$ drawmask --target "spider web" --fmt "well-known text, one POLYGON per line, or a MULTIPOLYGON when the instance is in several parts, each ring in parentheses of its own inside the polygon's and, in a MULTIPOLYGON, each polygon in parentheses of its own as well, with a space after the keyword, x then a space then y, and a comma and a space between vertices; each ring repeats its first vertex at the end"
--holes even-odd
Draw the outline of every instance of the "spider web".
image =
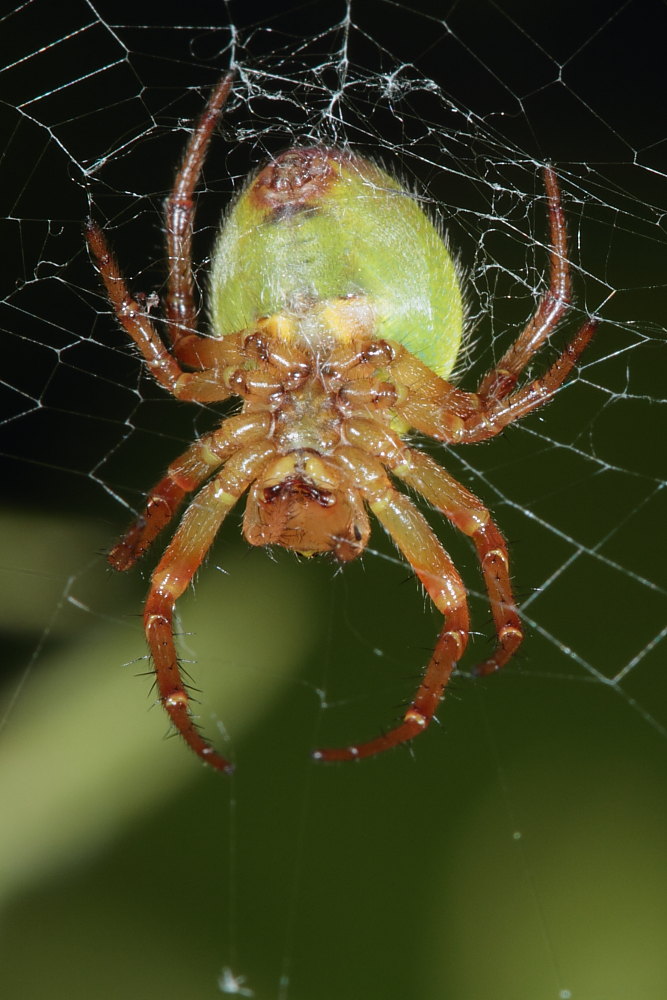
POLYGON ((66 8, 32 0, 2 17, 2 288, 3 619, 6 676, 0 720, 0 789, 10 820, 2 825, 3 976, 14 995, 67 997, 172 996, 340 997, 655 998, 665 996, 664 925, 665 633, 665 333, 667 265, 663 50, 667 16, 657 1, 531 9, 516 0, 458 5, 358 2, 291 6, 193 3, 169 24, 146 3, 72 2, 66 8), (183 661, 196 680, 204 729, 235 757, 238 771, 228 783, 202 772, 177 740, 162 742, 166 722, 133 675, 147 670, 139 609, 154 557, 127 577, 108 573, 103 554, 175 454, 219 419, 219 410, 174 403, 152 383, 111 317, 83 246, 82 221, 89 212, 104 224, 133 290, 160 296, 166 275, 159 213, 190 127, 210 87, 232 62, 238 68, 234 95, 207 161, 196 221, 195 277, 202 294, 219 213, 256 164, 295 141, 347 144, 404 177, 442 223, 465 272, 469 339, 459 370, 461 385, 471 390, 525 324, 547 282, 547 233, 540 163, 555 163, 565 199, 575 303, 567 322, 535 360, 530 375, 543 372, 587 314, 603 318, 596 340, 553 403, 486 445, 448 450, 435 444, 431 453, 489 506, 507 537, 527 636, 522 652, 500 677, 472 680, 470 669, 488 653, 492 628, 470 544, 432 520, 470 588, 474 641, 433 728, 410 749, 353 767, 318 768, 307 756, 313 746, 368 738, 392 721, 415 687, 439 624, 387 540, 375 529, 367 556, 339 573, 325 561, 299 562, 286 553, 247 552, 237 514, 230 518, 194 590, 179 602, 183 661))

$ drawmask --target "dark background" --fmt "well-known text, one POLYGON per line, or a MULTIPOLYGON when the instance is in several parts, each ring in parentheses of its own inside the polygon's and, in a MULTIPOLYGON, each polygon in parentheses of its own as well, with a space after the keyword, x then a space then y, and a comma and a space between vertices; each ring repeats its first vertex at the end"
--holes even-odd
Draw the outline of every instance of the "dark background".
POLYGON ((41 0, 10 14, 3 24, 0 189, 3 204, 2 339, 2 614, 5 680, 0 721, 2 980, 10 998, 214 997, 224 967, 262 998, 412 997, 657 1000, 665 995, 665 597, 664 542, 665 202, 664 53, 667 13, 663 4, 352 4, 350 26, 344 6, 190 3, 167 24, 162 8, 146 3, 53 6, 41 0), (357 766, 317 767, 307 756, 313 745, 363 739, 391 721, 414 687, 439 625, 389 543, 376 532, 368 556, 339 575, 325 561, 299 562, 286 553, 249 552, 232 516, 195 590, 181 601, 184 659, 191 659, 205 729, 233 754, 238 769, 231 781, 203 771, 176 740, 164 741, 165 719, 151 704, 139 613, 152 560, 125 578, 107 572, 103 554, 168 462, 217 418, 214 412, 176 404, 150 383, 112 320, 82 244, 81 225, 89 209, 106 225, 134 289, 159 290, 165 274, 159 215, 189 124, 230 56, 230 22, 243 74, 207 167, 195 247, 200 285, 220 209, 263 156, 312 134, 377 154, 434 200, 468 272, 475 345, 463 384, 470 389, 529 315, 544 266, 540 162, 556 163, 565 190, 577 305, 571 326, 598 308, 605 321, 580 373, 550 408, 486 446, 435 456, 488 502, 509 539, 529 636, 519 658, 498 677, 475 682, 468 671, 489 650, 489 617, 471 547, 433 520, 471 590, 474 640, 435 726, 412 747, 357 766), (337 51, 347 39, 350 64, 344 99, 332 117, 322 113, 341 82, 337 51), (381 95, 379 73, 398 84, 381 95))

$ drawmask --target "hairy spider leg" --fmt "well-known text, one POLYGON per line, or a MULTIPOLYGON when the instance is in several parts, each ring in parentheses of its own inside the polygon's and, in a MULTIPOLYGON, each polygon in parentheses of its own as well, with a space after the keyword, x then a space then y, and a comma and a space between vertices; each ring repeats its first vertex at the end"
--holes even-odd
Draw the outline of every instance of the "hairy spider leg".
POLYGON ((509 424, 524 417, 535 409, 551 400, 558 389, 568 377, 583 352, 590 342, 599 324, 598 318, 591 318, 584 323, 556 361, 543 376, 537 378, 505 398, 495 401, 492 406, 467 415, 462 421, 462 425, 454 435, 448 439, 449 443, 473 443, 485 440, 496 435, 509 424))
POLYGON ((194 285, 191 260, 194 210, 193 192, 199 180, 212 135, 227 101, 234 78, 234 72, 225 75, 213 90, 189 140, 171 193, 165 204, 165 224, 169 273, 165 312, 168 335, 175 353, 181 362, 196 367, 198 362, 192 360, 187 348, 192 336, 196 336, 197 310, 194 298, 194 285))
POLYGON ((569 307, 571 299, 571 286, 567 248, 567 233, 557 176, 552 168, 545 167, 543 173, 547 196, 550 234, 550 270, 549 287, 541 299, 535 312, 524 329, 494 368, 484 377, 476 393, 485 401, 493 401, 504 398, 512 391, 520 374, 535 353, 554 330, 569 307))
POLYGON ((487 402, 475 393, 462 391, 438 376, 416 358, 401 348, 397 348, 395 359, 388 367, 388 376, 402 391, 395 404, 395 410, 409 427, 448 444, 463 444, 479 442, 497 435, 509 424, 521 418, 549 401, 574 368, 579 358, 590 342, 600 322, 594 317, 585 322, 546 373, 504 398, 487 402))
POLYGON ((108 560, 114 569, 121 571, 131 568, 141 557, 164 527, 171 521, 187 494, 197 488, 228 459, 233 452, 249 444, 267 437, 271 426, 271 417, 266 413, 258 413, 251 415, 240 413, 227 418, 220 428, 203 436, 169 465, 166 476, 157 483, 149 493, 144 511, 130 526, 108 555, 108 560))
POLYGON ((205 402, 215 402, 225 400, 231 394, 222 377, 225 368, 232 366, 238 357, 239 337, 229 337, 215 343, 209 351, 215 366, 193 373, 184 373, 179 363, 169 352, 141 304, 131 295, 102 229, 92 220, 87 220, 85 231, 87 242, 118 320, 140 350, 149 371, 159 384, 181 400, 205 402))
POLYGON ((416 491, 463 533, 470 537, 476 547, 490 604, 499 645, 491 657, 475 668, 475 674, 484 675, 494 672, 507 663, 523 640, 523 629, 512 591, 509 573, 509 556, 506 541, 482 501, 464 487, 429 456, 405 445, 399 437, 374 421, 362 418, 349 420, 346 429, 346 436, 352 443, 378 456, 397 478, 416 491))
POLYGON ((408 498, 393 488, 380 462, 360 449, 344 445, 335 452, 342 467, 346 468, 353 482, 365 484, 360 489, 370 509, 386 530, 413 569, 437 608, 445 617, 445 623, 414 699, 405 713, 402 722, 381 736, 367 742, 340 748, 317 749, 313 755, 316 759, 329 762, 359 759, 378 754, 415 737, 427 728, 440 702, 450 677, 467 644, 469 628, 469 617, 464 585, 453 564, 424 518, 408 498))
POLYGON ((394 474, 419 493, 457 528, 471 538, 477 551, 489 600, 499 645, 490 657, 474 669, 475 675, 486 675, 503 667, 512 657, 523 640, 524 634, 511 586, 509 570, 509 555, 506 541, 484 504, 428 456, 408 448, 404 462, 393 469, 394 474))
POLYGON ((151 374, 162 387, 175 394, 183 372, 179 364, 167 351, 145 310, 131 295, 102 229, 92 219, 88 219, 85 228, 85 236, 96 266, 105 286, 107 294, 118 320, 140 350, 151 374))
POLYGON ((233 454, 221 471, 196 496, 186 510, 180 525, 151 577, 151 584, 144 611, 144 627, 153 662, 161 702, 177 730, 191 749, 206 763, 221 771, 232 771, 232 765, 217 752, 200 733, 189 710, 189 697, 182 678, 173 638, 173 613, 175 602, 188 587, 196 571, 201 564, 227 514, 275 453, 273 446, 266 443, 251 445, 233 454))

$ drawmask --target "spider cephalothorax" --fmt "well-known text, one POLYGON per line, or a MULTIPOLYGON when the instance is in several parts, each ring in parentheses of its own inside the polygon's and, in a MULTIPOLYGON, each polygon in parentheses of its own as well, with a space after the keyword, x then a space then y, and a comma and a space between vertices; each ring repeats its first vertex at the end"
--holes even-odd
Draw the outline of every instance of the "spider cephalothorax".
POLYGON ((552 397, 592 337, 597 321, 588 319, 545 375, 517 389, 518 377, 565 313, 571 298, 565 228, 556 176, 549 167, 544 170, 550 225, 550 282, 527 326, 475 392, 465 392, 448 381, 462 346, 463 312, 459 276, 444 239, 411 194, 376 164, 343 150, 321 146, 291 148, 270 162, 249 182, 224 219, 212 259, 209 294, 210 336, 197 334, 191 258, 194 191, 213 130, 231 89, 231 74, 217 85, 191 138, 166 207, 167 254, 171 265, 164 315, 168 349, 138 298, 130 294, 99 226, 88 222, 88 243, 119 321, 135 342, 157 382, 179 399, 211 403, 238 396, 243 408, 181 454, 150 493, 146 509, 109 554, 111 565, 122 570, 132 566, 172 517, 187 494, 198 490, 153 575, 143 617, 162 704, 184 739, 203 760, 222 771, 231 767, 202 737, 191 716, 171 632, 174 606, 203 560, 227 512, 247 493, 243 532, 252 545, 280 545, 306 555, 329 551, 342 562, 358 557, 368 543, 370 511, 393 538, 445 620, 421 684, 402 720, 384 735, 359 745, 315 751, 316 758, 331 761, 366 757, 410 739, 427 727, 468 641, 469 621, 465 588, 453 564, 421 513, 395 485, 395 480, 415 490, 473 541, 479 556, 499 642, 495 651, 476 671, 485 675, 505 665, 523 639, 510 584, 507 545, 483 504, 427 455, 404 442, 408 432, 416 431, 453 445, 485 440, 552 397))

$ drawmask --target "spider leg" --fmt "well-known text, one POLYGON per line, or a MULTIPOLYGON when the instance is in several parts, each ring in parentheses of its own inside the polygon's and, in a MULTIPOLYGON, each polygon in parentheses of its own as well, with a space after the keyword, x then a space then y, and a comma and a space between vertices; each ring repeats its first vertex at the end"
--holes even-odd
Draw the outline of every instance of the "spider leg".
POLYGON ((189 697, 181 675, 173 638, 173 613, 175 602, 187 588, 211 545, 226 515, 256 477, 273 453, 273 446, 257 444, 236 452, 212 481, 201 490, 186 510, 178 530, 153 573, 144 611, 144 627, 153 662, 161 702, 175 727, 188 745, 205 762, 220 771, 231 771, 231 766, 201 735, 189 711, 189 697))
POLYGON ((378 423, 364 418, 349 420, 346 426, 346 438, 358 446, 379 457, 383 464, 390 468, 393 474, 421 495, 459 530, 472 539, 477 551, 491 608, 498 640, 498 647, 492 656, 475 669, 475 674, 484 675, 493 672, 506 664, 523 640, 523 629, 512 591, 509 574, 509 556, 505 540, 482 501, 464 487, 428 455, 406 446, 399 437, 378 423))
POLYGON ((454 432, 446 440, 451 443, 472 443, 482 441, 494 436, 504 429, 507 425, 522 417, 551 400, 556 392, 572 371, 581 355, 591 340, 599 324, 598 318, 591 318, 585 322, 555 362, 544 375, 532 381, 504 399, 498 399, 487 407, 481 399, 482 408, 464 417, 454 432))
POLYGON ((169 466, 165 477, 157 483, 149 493, 144 511, 129 527, 108 555, 108 561, 114 569, 121 571, 131 568, 142 556, 160 532, 174 516, 185 496, 203 482, 236 450, 250 443, 267 437, 271 422, 268 413, 259 413, 252 416, 237 414, 226 419, 221 428, 202 437, 173 462, 169 466))
POLYGON ((89 248, 106 289, 108 297, 120 323, 138 347, 146 362, 148 369, 159 384, 172 393, 176 394, 179 381, 183 375, 180 365, 169 353, 144 309, 131 295, 102 229, 90 218, 86 224, 85 233, 89 248))
POLYGON ((238 346, 235 338, 229 338, 229 345, 223 341, 207 341, 213 345, 207 352, 216 366, 205 370, 192 373, 184 373, 179 363, 168 351, 142 305, 131 295, 102 229, 92 220, 88 220, 85 231, 88 245, 118 320, 140 350, 149 371, 160 385, 179 399, 204 402, 222 401, 232 394, 222 380, 221 374, 228 352, 233 362, 238 354, 238 346))
POLYGON ((488 401, 502 399, 512 391, 520 374, 532 357, 556 327, 568 308, 571 300, 571 284, 567 254, 567 233, 557 176, 551 167, 544 167, 544 179, 547 196, 550 233, 550 276, 548 289, 540 301, 536 311, 522 332, 496 365, 483 379, 477 391, 477 395, 488 401))
POLYGON ((486 675, 499 669, 507 663, 523 640, 523 629, 512 591, 509 573, 509 556, 506 541, 482 502, 459 483, 427 455, 406 447, 402 462, 392 470, 396 476, 419 493, 456 527, 471 538, 477 551, 491 608, 499 646, 491 657, 475 668, 475 675, 486 675))
POLYGON ((467 644, 469 625, 465 588, 456 569, 424 518, 409 499, 394 489, 379 462, 359 449, 344 447, 336 450, 336 456, 355 483, 364 483, 362 493, 371 510, 390 535, 424 586, 434 604, 445 616, 445 624, 439 635, 434 651, 414 698, 399 724, 384 734, 370 741, 342 748, 317 749, 312 756, 326 762, 360 759, 385 751, 416 736, 428 726, 437 708, 453 670, 467 644))
POLYGON ((165 225, 167 240, 167 253, 169 264, 169 281, 165 307, 168 335, 176 355, 183 363, 191 364, 186 351, 181 350, 196 332, 197 312, 194 300, 194 286, 191 259, 194 209, 193 192, 199 180, 212 135, 231 91, 234 75, 231 71, 225 75, 214 88, 189 140, 171 193, 165 204, 165 225))
POLYGON ((389 373, 398 390, 398 397, 393 408, 407 426, 447 444, 472 443, 488 439, 499 433, 509 424, 550 401, 572 371, 581 355, 590 342, 600 322, 594 316, 585 322, 546 373, 504 398, 486 400, 477 394, 460 390, 434 373, 425 365, 400 347, 395 351, 396 357, 389 367, 389 373))

